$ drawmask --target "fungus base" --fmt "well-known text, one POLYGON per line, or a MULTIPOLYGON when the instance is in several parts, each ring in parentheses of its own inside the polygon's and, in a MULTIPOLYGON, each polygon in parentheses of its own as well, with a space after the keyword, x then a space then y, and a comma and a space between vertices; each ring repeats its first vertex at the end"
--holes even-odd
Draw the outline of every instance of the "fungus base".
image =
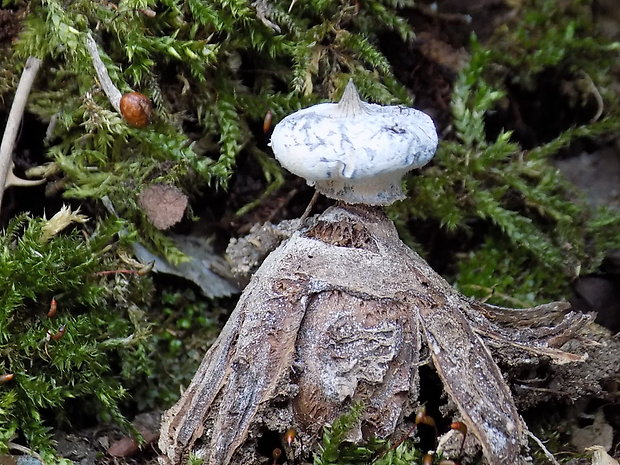
POLYGON ((321 427, 347 411, 353 401, 360 401, 367 407, 352 440, 373 435, 390 436, 418 406, 420 352, 425 345, 445 390, 480 446, 489 464, 524 462, 525 427, 508 387, 486 344, 490 343, 563 363, 583 361, 582 357, 557 349, 591 318, 587 315, 568 312, 566 303, 553 303, 536 308, 519 310, 496 307, 472 301, 456 292, 417 255, 400 241, 393 225, 380 209, 363 206, 337 206, 331 208, 298 231, 267 257, 252 279, 216 343, 208 351, 194 379, 177 404, 164 415, 160 441, 163 463, 184 464, 191 453, 204 459, 205 464, 216 465, 265 463, 257 445, 268 432, 283 432, 294 426, 304 446, 286 453, 304 455, 314 446, 321 427))

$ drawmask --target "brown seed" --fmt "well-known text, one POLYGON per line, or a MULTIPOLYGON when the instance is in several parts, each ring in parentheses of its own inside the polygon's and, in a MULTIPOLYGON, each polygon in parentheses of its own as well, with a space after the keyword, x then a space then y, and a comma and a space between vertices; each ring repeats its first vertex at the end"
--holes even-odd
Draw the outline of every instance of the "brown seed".
POLYGON ((57 302, 55 298, 53 296, 50 302, 50 306, 47 315, 48 318, 52 318, 56 316, 57 312, 57 302))
POLYGON ((15 375, 12 373, 7 373, 0 375, 0 384, 3 384, 12 380, 13 380, 15 375))
POLYGON ((62 325, 55 334, 50 335, 51 339, 55 340, 56 341, 62 338, 64 335, 66 331, 66 325, 62 325))
POLYGON ((290 428, 284 433, 283 438, 287 445, 290 447, 292 443, 295 439, 297 434, 295 429, 294 428, 290 428))
POLYGON ((142 128, 146 126, 150 123, 153 109, 152 104, 149 98, 142 94, 137 92, 130 92, 123 95, 120 101, 120 112, 129 125, 139 128, 142 128))

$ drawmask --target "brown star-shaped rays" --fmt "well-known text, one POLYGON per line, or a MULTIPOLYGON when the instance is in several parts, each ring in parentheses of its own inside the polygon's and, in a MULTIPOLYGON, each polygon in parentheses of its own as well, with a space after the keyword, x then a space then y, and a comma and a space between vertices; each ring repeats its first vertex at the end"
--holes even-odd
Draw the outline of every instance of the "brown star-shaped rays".
POLYGON ((284 431, 293 425, 305 444, 296 453, 302 455, 313 447, 322 426, 347 411, 353 401, 363 401, 366 412, 351 437, 390 436, 419 405, 420 380, 418 372, 424 345, 450 399, 458 409, 458 413, 478 441, 489 464, 520 464, 527 428, 517 410, 509 388, 489 350, 489 346, 522 350, 563 363, 584 359, 557 348, 591 317, 567 311, 566 304, 555 303, 530 309, 515 310, 478 303, 458 293, 419 256, 401 242, 393 225, 380 209, 368 207, 335 206, 296 233, 267 257, 248 285, 222 333, 206 355, 194 379, 177 404, 164 417, 160 441, 163 463, 184 463, 189 454, 198 455, 208 465, 249 464, 264 462, 257 451, 257 441, 265 431, 284 431))

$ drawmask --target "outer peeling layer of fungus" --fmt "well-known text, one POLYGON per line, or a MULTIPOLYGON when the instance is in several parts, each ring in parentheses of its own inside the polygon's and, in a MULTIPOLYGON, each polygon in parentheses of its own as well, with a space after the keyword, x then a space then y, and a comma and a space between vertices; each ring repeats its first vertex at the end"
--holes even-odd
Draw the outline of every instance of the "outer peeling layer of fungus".
POLYGON ((160 440, 161 464, 185 465, 190 454, 199 457, 208 465, 266 464, 256 445, 265 428, 282 433, 293 426, 300 440, 294 456, 300 464, 315 446, 323 424, 330 423, 350 408, 350 402, 362 402, 365 407, 360 423, 352 429, 350 439, 391 436, 411 416, 420 401, 419 366, 427 353, 460 419, 480 444, 488 464, 520 465, 528 462, 520 453, 527 429, 518 413, 511 391, 487 346, 499 344, 535 355, 575 361, 580 358, 556 348, 591 319, 588 315, 569 311, 566 304, 554 303, 530 309, 506 309, 472 301, 458 293, 419 256, 400 241, 395 227, 381 210, 362 206, 339 205, 331 208, 299 230, 267 257, 248 285, 221 334, 206 355, 193 380, 177 404, 164 415, 160 440))
POLYGON ((369 205, 387 205, 404 198, 401 188, 401 177, 411 169, 422 167, 431 160, 437 145, 437 135, 431 118, 422 112, 402 106, 384 106, 362 102, 353 83, 349 82, 339 103, 320 104, 301 110, 286 117, 274 128, 271 143, 276 159, 288 170, 306 179, 309 185, 315 185, 318 191, 331 198, 342 200, 348 203, 363 203, 369 205))

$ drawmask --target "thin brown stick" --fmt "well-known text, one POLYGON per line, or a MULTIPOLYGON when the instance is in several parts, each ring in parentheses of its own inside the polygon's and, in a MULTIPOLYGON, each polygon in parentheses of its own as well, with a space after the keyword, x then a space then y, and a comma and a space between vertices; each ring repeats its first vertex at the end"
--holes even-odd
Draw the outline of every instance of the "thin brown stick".
POLYGON ((127 269, 105 270, 93 273, 94 276, 103 276, 117 274, 135 274, 141 276, 148 274, 152 270, 154 265, 154 261, 147 264, 139 269, 127 269))
POLYGON ((0 207, 1 205, 7 179, 12 168, 12 156, 17 136, 27 100, 35 78, 41 64, 41 60, 35 57, 29 57, 27 60, 19 82, 11 108, 5 129, 0 147, 0 207))
POLYGON ((541 440, 528 430, 526 430, 526 434, 536 443, 545 455, 550 462, 554 465, 560 465, 560 464, 555 458, 552 453, 548 450, 541 440))
POLYGON ((116 270, 105 270, 93 273, 94 276, 102 276, 116 274, 140 274, 140 270, 126 269, 118 269, 116 270))
POLYGON ((300 227, 302 224, 303 226, 303 224, 311 212, 318 199, 319 195, 319 191, 315 190, 314 194, 305 210, 299 220, 300 227))

